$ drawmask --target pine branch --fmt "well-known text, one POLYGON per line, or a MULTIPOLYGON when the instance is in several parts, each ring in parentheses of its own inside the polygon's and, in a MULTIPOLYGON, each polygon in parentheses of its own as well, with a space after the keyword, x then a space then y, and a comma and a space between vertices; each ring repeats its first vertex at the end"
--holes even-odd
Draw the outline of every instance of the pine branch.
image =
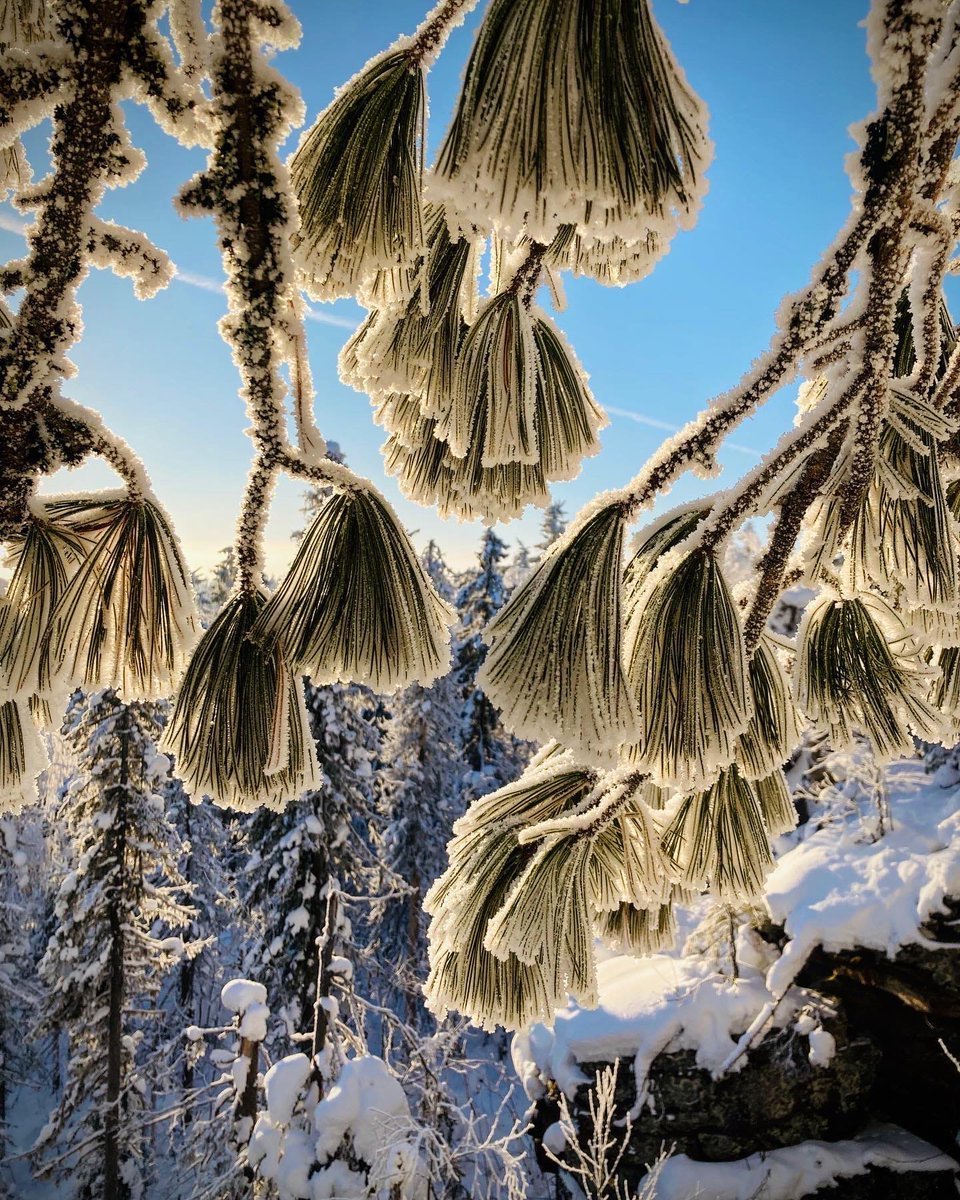
POLYGON ((254 594, 262 584, 262 536, 278 472, 343 488, 365 488, 369 486, 342 465, 318 456, 323 442, 303 413, 304 398, 310 389, 305 353, 306 336, 302 323, 303 306, 290 275, 287 243, 295 226, 287 173, 277 158, 277 147, 290 130, 293 116, 286 86, 264 61, 253 40, 257 8, 251 0, 228 0, 221 6, 221 28, 213 50, 213 114, 215 142, 207 168, 184 189, 180 201, 185 210, 211 212, 217 224, 228 281, 229 315, 221 326, 239 368, 256 453, 240 511, 236 547, 241 588, 254 594), (300 386, 298 428, 309 433, 307 444, 294 449, 286 441, 282 365, 291 361, 300 386))
POLYGON ((839 430, 833 433, 826 445, 810 454, 802 470, 799 480, 779 505, 778 518, 767 549, 758 564, 759 577, 744 628, 744 638, 748 654, 752 655, 760 641, 767 619, 783 589, 785 574, 804 519, 826 481, 839 454, 842 437, 839 430))
MULTIPOLYGON (((106 250, 100 238, 91 239, 95 210, 106 188, 131 179, 142 163, 118 125, 114 103, 122 91, 133 45, 144 38, 158 39, 148 26, 157 17, 139 0, 72 0, 58 15, 56 50, 44 42, 29 53, 10 49, 5 56, 0 94, 16 103, 5 115, 13 133, 19 132, 23 121, 16 110, 17 97, 31 100, 26 116, 30 123, 45 116, 44 96, 54 112, 50 179, 42 188, 20 194, 18 206, 39 211, 38 219, 28 230, 28 255, 17 267, 17 281, 8 274, 5 283, 22 285, 26 291, 9 331, 0 341, 0 429, 6 449, 0 482, 3 498, 0 508, 0 534, 8 536, 24 521, 26 500, 38 475, 78 462, 110 441, 96 415, 73 405, 67 414, 59 401, 60 382, 72 369, 65 355, 81 329, 75 295, 92 259, 123 252, 119 243, 106 250)), ((113 441, 109 461, 125 457, 113 441)), ((137 474, 131 465, 123 475, 137 474)), ((159 279, 164 272, 157 257, 159 279)))

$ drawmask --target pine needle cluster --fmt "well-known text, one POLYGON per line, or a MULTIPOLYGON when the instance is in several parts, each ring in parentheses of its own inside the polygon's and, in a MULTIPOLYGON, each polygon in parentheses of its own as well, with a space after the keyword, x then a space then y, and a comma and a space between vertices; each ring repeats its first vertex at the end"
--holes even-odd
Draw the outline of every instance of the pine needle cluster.
POLYGON ((19 537, 11 541, 11 581, 0 605, 0 691, 4 696, 0 748, 3 795, 28 794, 45 758, 32 748, 36 742, 34 716, 43 723, 60 712, 67 696, 78 686, 93 689, 111 686, 129 700, 166 698, 176 687, 199 628, 188 573, 165 515, 152 501, 105 494, 98 498, 35 500, 19 537))

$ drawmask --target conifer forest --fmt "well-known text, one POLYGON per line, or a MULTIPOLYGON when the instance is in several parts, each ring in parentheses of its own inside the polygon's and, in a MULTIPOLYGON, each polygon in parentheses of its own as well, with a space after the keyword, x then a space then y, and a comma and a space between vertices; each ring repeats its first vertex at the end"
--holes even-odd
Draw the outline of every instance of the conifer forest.
MULTIPOLYGON (((648 423, 668 436, 584 504, 564 489, 604 455, 622 397, 592 385, 570 332, 583 295, 640 293, 710 212, 726 139, 665 29, 676 0, 441 0, 404 30, 366 0, 0 0, 0 227, 22 247, 0 274, 0 1200, 947 1200, 960 1192, 960 333, 960 0, 810 0, 808 20, 842 12, 860 31, 872 99, 848 133, 846 208, 727 385, 675 431, 668 396, 648 423), (103 319, 92 289, 103 272, 123 277, 124 306, 146 310, 173 283, 216 292, 224 315, 195 334, 223 358, 232 402, 183 435, 209 444, 210 478, 190 481, 90 404, 88 348, 103 319), (121 215, 158 144, 191 153, 195 170, 147 176, 153 210, 208 230, 224 283, 192 276, 121 215), (354 6, 381 46, 365 65, 336 48, 343 75, 316 109, 294 84, 313 70, 315 17, 354 6), (220 489, 216 460, 236 433, 248 458, 229 545, 203 563, 181 498, 220 489), (310 337, 341 325, 336 377, 313 370, 310 337), (383 464, 367 465, 344 395, 375 426, 383 464), (437 103, 434 67, 460 53, 453 103, 437 103), (276 520, 293 488, 299 508, 276 558, 276 520), (743 458, 743 429, 764 448, 743 458)), ((690 40, 712 3, 740 22, 745 0, 695 0, 682 12, 690 40)), ((784 19, 769 1, 754 26, 784 19)))

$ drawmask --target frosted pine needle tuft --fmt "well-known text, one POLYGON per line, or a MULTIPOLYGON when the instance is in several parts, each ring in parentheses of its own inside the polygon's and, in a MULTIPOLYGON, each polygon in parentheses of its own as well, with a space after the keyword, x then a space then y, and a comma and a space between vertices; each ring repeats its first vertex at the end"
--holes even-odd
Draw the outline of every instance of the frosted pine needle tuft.
POLYGON ((614 952, 642 957, 672 947, 676 939, 676 924, 673 913, 673 902, 657 905, 654 909, 639 908, 631 904, 621 904, 615 911, 598 913, 595 922, 598 935, 614 952))
POLYGON ((36 778, 49 764, 40 734, 25 708, 16 700, 0 701, 0 814, 17 814, 24 808, 37 802, 36 778))
POLYGON ((452 454, 460 459, 468 453, 474 440, 482 440, 481 467, 493 467, 514 462, 532 464, 539 462, 536 425, 535 356, 531 315, 521 296, 515 291, 504 291, 485 304, 467 334, 456 363, 454 390, 446 410, 438 414, 437 435, 448 442, 452 454))
POLYGON ((569 270, 576 276, 592 278, 603 285, 621 287, 640 281, 650 273, 665 250, 660 235, 652 229, 636 240, 619 237, 594 237, 579 233, 574 225, 561 225, 545 256, 546 265, 558 270, 569 270))
POLYGON ((546 507, 550 501, 550 493, 541 463, 537 461, 532 463, 514 461, 487 467, 483 466, 483 447, 490 414, 478 409, 472 440, 465 456, 458 458, 447 449, 445 461, 449 474, 450 499, 447 505, 449 510, 465 521, 479 517, 489 524, 498 520, 507 521, 520 516, 528 506, 546 507))
POLYGON ((470 909, 459 926, 456 938, 432 943, 429 952, 430 969, 423 990, 428 1009, 441 1019, 451 1011, 466 1014, 483 1029, 494 1032, 498 1025, 510 1029, 522 1028, 536 1021, 552 1021, 555 1009, 554 997, 548 992, 542 970, 522 963, 512 956, 504 962, 486 951, 483 944, 488 922, 505 900, 507 881, 512 882, 515 873, 507 868, 502 879, 491 874, 484 877, 485 891, 475 907, 470 909))
POLYGON ((377 406, 375 418, 392 432, 382 448, 386 472, 396 478, 404 495, 422 505, 435 506, 442 517, 455 516, 462 520, 509 520, 518 516, 531 504, 547 507, 550 495, 540 466, 515 463, 485 469, 480 465, 482 438, 475 439, 467 456, 461 460, 452 456, 446 443, 435 435, 435 419, 423 417, 412 398, 391 396, 377 406))
POLYGON ((420 448, 432 434, 433 422, 422 414, 420 405, 416 398, 410 395, 393 392, 381 396, 374 406, 374 421, 387 431, 400 447, 411 451, 420 448))
POLYGON ((949 438, 956 430, 956 424, 906 392, 892 391, 888 419, 881 434, 876 475, 851 533, 852 553, 866 575, 885 591, 895 584, 907 607, 956 614, 958 600, 957 531, 945 497, 939 466, 938 438, 949 438))
POLYGON ((448 403, 453 384, 454 365, 466 327, 465 317, 473 315, 475 287, 476 247, 464 238, 451 238, 442 207, 427 205, 426 245, 407 303, 371 313, 340 353, 340 371, 343 381, 375 398, 389 392, 398 391, 414 395, 421 401, 425 415, 436 416, 448 403), (443 402, 439 408, 431 398, 435 395, 443 402))
POLYGON ((470 905, 473 887, 480 887, 483 863, 501 853, 493 848, 503 840, 507 849, 517 846, 520 832, 526 827, 569 813, 589 794, 596 780, 596 774, 571 762, 569 753, 559 751, 540 761, 535 759, 517 780, 473 802, 465 814, 454 825, 454 836, 448 846, 449 867, 428 891, 424 901, 425 911, 447 917, 470 905))
POLYGON ((628 694, 621 661, 621 555, 625 521, 618 503, 596 509, 550 548, 538 568, 489 624, 485 636, 490 648, 477 682, 502 711, 503 721, 519 735, 543 742, 555 736, 565 745, 590 756, 604 756, 632 736, 636 728, 635 714, 628 694))
POLYGON ((176 773, 193 799, 209 796, 217 805, 251 811, 261 806, 280 808, 309 789, 320 786, 321 777, 304 702, 301 680, 289 670, 279 649, 265 650, 251 640, 250 633, 267 600, 261 593, 240 592, 231 597, 197 645, 184 676, 171 720, 163 736, 162 748, 174 756, 176 773))
POLYGON ((773 639, 764 632, 751 658, 749 666, 749 680, 754 714, 737 743, 736 760, 744 777, 750 780, 764 779, 780 768, 800 742, 803 730, 785 673, 777 657, 773 639))
POLYGON ((49 36, 51 23, 48 11, 47 0, 3 0, 0 4, 0 45, 6 48, 23 49, 49 36))
POLYGON ((641 531, 637 536, 634 551, 625 568, 624 577, 625 605, 629 613, 638 614, 646 594, 650 587, 652 574, 662 555, 680 544, 706 516, 708 510, 702 504, 694 504, 676 512, 669 513, 641 531))
POLYGON ((685 81, 649 11, 647 0, 570 0, 492 0, 469 60, 458 108, 438 158, 432 193, 477 226, 513 238, 525 231, 538 240, 549 243, 559 225, 570 224, 598 238, 652 239, 651 250, 662 253, 676 227, 692 223, 703 192, 703 171, 711 154, 702 106, 685 81))
POLYGON ((664 848, 680 867, 682 885, 695 889, 709 888, 717 898, 741 900, 761 894, 766 876, 773 864, 768 835, 757 787, 744 778, 735 764, 721 772, 709 789, 684 797, 679 803, 664 837, 664 848))
POLYGON ((387 505, 370 491, 359 489, 337 495, 325 503, 303 537, 290 570, 259 618, 252 637, 268 646, 280 644, 294 669, 309 675, 316 684, 352 681, 365 684, 378 692, 390 692, 417 681, 425 686, 444 673, 449 663, 449 626, 455 618, 452 609, 436 594, 407 537, 387 505))
POLYGON ((825 594, 809 607, 801 626, 795 682, 798 704, 812 721, 828 729, 832 746, 839 751, 853 745, 857 730, 868 735, 879 762, 913 752, 913 734, 935 740, 937 718, 925 698, 930 674, 919 656, 919 647, 889 606, 878 596, 844 599, 825 594))
POLYGON ((632 760, 650 772, 656 782, 682 790, 704 787, 734 759, 738 735, 745 730, 752 714, 744 640, 736 608, 715 556, 697 549, 641 597, 628 623, 628 675, 640 712, 640 740, 629 752, 632 760))
POLYGON ((768 834, 772 839, 792 831, 797 825, 799 819, 797 810, 793 802, 783 770, 778 769, 765 778, 754 781, 753 785, 768 834))
POLYGON ((88 546, 87 553, 59 599, 52 618, 52 657, 66 677, 84 689, 113 687, 127 700, 165 698, 174 691, 198 631, 193 591, 182 554, 165 514, 149 500, 125 497, 50 501, 46 507, 54 518, 70 527, 88 546))
POLYGON ((634 769, 616 771, 599 784, 592 797, 601 813, 605 810, 611 815, 600 817, 597 830, 593 835, 589 868, 593 907, 597 911, 615 911, 623 903, 645 907, 657 906, 669 895, 676 876, 673 865, 661 848, 661 833, 655 811, 661 807, 663 796, 659 789, 634 769))
POLYGON ((437 915, 430 927, 430 973, 424 990, 430 1010, 441 1016, 451 1009, 467 1014, 484 1028, 520 1028, 536 1020, 551 1020, 556 1003, 555 991, 541 964, 529 966, 510 954, 504 961, 483 947, 488 927, 534 854, 533 849, 519 844, 518 833, 528 825, 572 812, 592 788, 596 775, 571 764, 567 754, 556 754, 530 767, 519 780, 475 802, 455 827, 455 835, 449 846, 450 865, 425 898, 424 909, 437 915))
POLYGON ((587 1008, 597 1004, 591 913, 587 899, 588 865, 592 847, 590 839, 556 837, 547 840, 529 863, 504 904, 489 924, 484 947, 501 960, 514 957, 525 965, 538 967, 543 974, 545 988, 554 1007, 561 1007, 569 995, 587 1008))
POLYGON ((7 695, 50 694, 51 690, 69 690, 71 681, 57 681, 57 664, 51 660, 50 621, 55 608, 78 564, 86 554, 86 543, 72 529, 33 511, 20 537, 13 541, 10 564, 14 569, 5 595, 0 602, 0 688, 7 695))
POLYGON ((937 660, 938 672, 932 694, 932 703, 943 719, 943 737, 952 743, 960 739, 960 647, 953 646, 941 649, 937 660))
POLYGON ((572 479, 579 473, 582 458, 597 454, 600 448, 597 434, 609 421, 592 396, 583 371, 565 340, 547 315, 539 310, 534 310, 532 329, 536 358, 536 424, 540 462, 545 479, 552 482, 572 479))
POLYGON ((422 67, 407 48, 379 55, 342 89, 303 138, 291 162, 291 177, 299 203, 301 234, 298 256, 305 286, 315 299, 326 300, 356 294, 379 272, 412 267, 423 248, 423 220, 420 195, 425 111, 425 87, 422 67))
MULTIPOLYGON (((454 495, 451 488, 451 473, 447 465, 448 449, 445 443, 434 436, 434 420, 420 417, 413 426, 405 424, 405 430, 399 433, 391 432, 382 449, 385 471, 396 479, 404 496, 423 506, 437 505, 442 516, 449 515, 454 495)), ((378 409, 377 419, 383 410, 378 409)), ((411 415, 408 408, 405 415, 411 415)))

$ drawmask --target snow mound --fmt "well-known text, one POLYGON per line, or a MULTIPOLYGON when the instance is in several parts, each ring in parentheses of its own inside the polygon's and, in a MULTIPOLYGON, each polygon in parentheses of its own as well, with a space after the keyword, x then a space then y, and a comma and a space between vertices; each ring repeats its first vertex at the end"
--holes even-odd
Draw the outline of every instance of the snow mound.
MULTIPOLYGON (((738 944, 740 978, 733 980, 719 973, 704 958, 657 954, 641 960, 620 954, 598 964, 599 1007, 589 1010, 572 1003, 557 1015, 552 1029, 540 1024, 514 1037, 512 1052, 515 1066, 530 1100, 542 1096, 546 1080, 553 1080, 569 1096, 589 1079, 579 1068, 578 1063, 633 1059, 637 1090, 636 1117, 648 1098, 647 1077, 651 1064, 662 1051, 694 1050, 698 1066, 718 1076, 728 1057, 736 1035, 742 1033, 771 998, 766 983, 766 962, 743 936, 738 944)), ((777 1024, 782 1027, 792 1022, 798 1011, 809 1003, 809 994, 796 987, 777 1011, 777 1024)))
POLYGON ((783 926, 789 940, 783 958, 771 969, 771 990, 778 994, 784 977, 795 972, 817 946, 832 952, 859 946, 893 955, 909 943, 940 948, 924 936, 922 926, 934 915, 946 911, 945 898, 960 895, 960 788, 943 788, 915 759, 889 766, 884 778, 891 797, 881 837, 878 816, 856 808, 801 827, 794 836, 795 846, 782 855, 766 884, 765 897, 773 921, 783 926))
POLYGON ((728 1162, 703 1163, 694 1161, 684 1155, 675 1155, 667 1160, 657 1181, 653 1200, 687 1200, 695 1195, 714 1200, 789 1200, 816 1193, 822 1188, 832 1188, 838 1180, 865 1174, 873 1167, 900 1173, 938 1172, 956 1169, 954 1161, 924 1141, 895 1126, 877 1124, 850 1140, 835 1142, 810 1141, 728 1162))
POLYGON ((221 993, 221 1001, 225 1008, 234 1013, 240 1013, 244 1012, 253 1005, 265 1005, 267 998, 266 988, 260 983, 244 979, 233 979, 223 986, 221 993))

